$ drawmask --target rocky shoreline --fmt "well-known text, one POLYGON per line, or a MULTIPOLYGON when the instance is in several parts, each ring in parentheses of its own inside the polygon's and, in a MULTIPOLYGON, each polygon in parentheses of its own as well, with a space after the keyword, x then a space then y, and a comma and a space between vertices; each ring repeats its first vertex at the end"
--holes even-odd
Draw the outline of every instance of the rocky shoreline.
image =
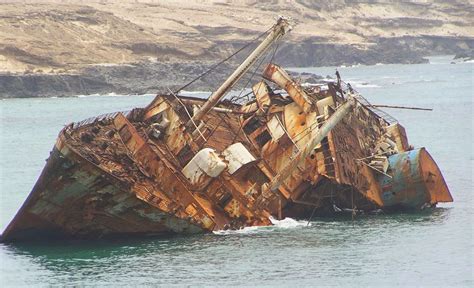
MULTIPOLYGON (((123 65, 92 65, 82 69, 78 72, 54 74, 52 73, 0 74, 0 98, 57 97, 65 97, 77 95, 106 94, 112 93, 121 94, 132 94, 167 93, 168 89, 175 90, 184 85, 208 69, 219 60, 202 62, 189 60, 182 62, 141 62, 123 65)), ((378 44, 371 49, 361 50, 349 45, 340 45, 318 44, 315 38, 296 43, 286 43, 281 45, 273 62, 285 67, 338 66, 343 65, 347 66, 361 64, 365 65, 402 63, 406 64, 425 63, 429 60, 423 57, 431 52, 442 54, 455 54, 459 57, 467 55, 465 50, 460 48, 464 45, 474 46, 472 39, 446 38, 432 39, 434 38, 416 39, 409 37, 404 37, 397 40, 391 39, 378 39, 378 44)), ((187 90, 210 91, 218 87, 231 72, 246 53, 235 60, 224 64, 208 75, 187 88, 187 90)), ((233 43, 236 49, 245 43, 233 43)))
MULTIPOLYGON (((85 69, 82 74, 64 74, 60 75, 46 74, 0 75, 0 98, 66 97, 97 94, 102 95, 113 93, 126 95, 127 94, 153 94, 166 93, 177 90, 190 81, 207 70, 210 65, 195 63, 138 63, 134 65, 106 67, 97 66, 85 69)), ((227 72, 208 74, 185 89, 189 91, 211 91, 218 87, 225 79, 231 68, 229 64, 227 72)), ((292 72, 292 76, 313 84, 324 77, 309 73, 300 73, 292 72)), ((240 82, 239 88, 247 82, 249 75, 240 82)))
MULTIPOLYGON (((0 98, 37 97, 61 97, 96 94, 136 94, 161 93, 176 89, 261 35, 273 24, 276 16, 282 14, 294 20, 293 30, 278 43, 278 52, 271 61, 285 67, 302 67, 367 65, 401 63, 427 63, 426 56, 445 55, 457 55, 462 59, 472 59, 474 36, 472 32, 474 9, 464 1, 390 1, 382 0, 360 1, 306 0, 261 2, 263 1, 213 1, 179 0, 169 1, 147 0, 136 1, 100 0, 83 1, 77 0, 23 0, 0 3, 0 98)), ((191 86, 186 90, 214 90, 261 39, 260 37, 234 59, 191 86)))

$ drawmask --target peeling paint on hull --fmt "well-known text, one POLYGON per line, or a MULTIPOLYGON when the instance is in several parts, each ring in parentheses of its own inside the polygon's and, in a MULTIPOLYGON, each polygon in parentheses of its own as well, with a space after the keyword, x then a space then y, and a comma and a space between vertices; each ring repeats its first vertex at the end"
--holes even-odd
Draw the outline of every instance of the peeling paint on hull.
POLYGON ((48 160, 44 170, 30 195, 13 220, 7 227, 2 236, 4 242, 28 240, 63 238, 99 238, 120 235, 152 235, 191 234, 204 232, 201 228, 186 221, 166 213, 142 201, 119 185, 116 179, 105 173, 73 152, 63 147, 63 151, 69 151, 63 155, 55 146, 48 160))
POLYGON ((431 205, 440 202, 451 202, 452 198, 449 193, 446 185, 439 169, 434 161, 425 149, 423 148, 389 156, 390 167, 389 169, 393 171, 392 178, 380 174, 379 181, 382 188, 382 196, 384 207, 397 206, 412 209, 420 209, 425 205, 431 205))

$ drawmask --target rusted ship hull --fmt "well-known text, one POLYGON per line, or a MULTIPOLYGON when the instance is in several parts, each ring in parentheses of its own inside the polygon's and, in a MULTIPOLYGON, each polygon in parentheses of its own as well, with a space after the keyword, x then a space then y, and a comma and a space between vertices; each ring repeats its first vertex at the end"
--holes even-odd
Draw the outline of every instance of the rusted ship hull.
POLYGON ((415 150, 409 145, 404 128, 395 120, 370 104, 362 96, 340 80, 315 86, 305 86, 292 79, 285 70, 271 63, 264 69, 261 80, 254 85, 247 101, 222 100, 225 94, 271 44, 289 30, 287 20, 280 18, 274 28, 256 49, 207 100, 178 96, 174 93, 159 95, 145 108, 136 108, 127 113, 115 113, 71 124, 62 130, 45 168, 29 197, 3 234, 3 241, 35 240, 40 237, 98 238, 116 235, 161 235, 194 233, 259 225, 271 225, 270 218, 306 218, 345 210, 353 213, 377 210, 421 209, 452 200, 439 168, 424 148, 415 150))
POLYGON ((393 155, 388 158, 390 168, 393 172, 391 178, 384 175, 379 175, 378 180, 381 187, 381 199, 384 207, 390 207, 391 210, 401 207, 411 209, 421 209, 425 207, 437 204, 439 202, 452 202, 452 198, 440 170, 431 156, 424 147, 402 153, 393 155))
POLYGON ((122 236, 168 235, 178 233, 182 234, 203 233, 202 228, 187 221, 166 213, 142 200, 130 192, 129 187, 118 178, 84 158, 72 148, 67 145, 63 135, 61 135, 52 151, 43 171, 29 196, 14 219, 4 231, 3 236, 3 241, 15 241, 60 238, 99 238, 118 235, 122 236))
MULTIPOLYGON (((226 175, 218 184, 201 186, 185 185, 177 188, 175 183, 187 181, 180 170, 165 172, 163 167, 174 164, 151 160, 166 156, 166 151, 149 148, 150 139, 144 140, 121 112, 68 126, 62 131, 42 173, 25 203, 3 234, 3 241, 35 240, 41 238, 96 238, 116 236, 190 234, 222 229, 239 228, 248 225, 269 225, 268 216, 281 217, 308 218, 312 215, 327 215, 344 208, 359 211, 417 209, 452 200, 446 185, 438 168, 424 148, 395 154, 389 157, 389 169, 395 171, 395 176, 384 175, 353 159, 358 149, 350 135, 358 135, 355 131, 347 132, 345 123, 338 124, 307 161, 312 161, 302 174, 298 169, 282 188, 287 197, 282 193, 264 209, 260 209, 245 199, 248 189, 255 185, 242 180, 259 176, 264 184, 274 174, 273 170, 285 165, 266 162, 279 159, 269 157, 256 162, 255 158, 238 169, 241 175, 226 175), (96 131, 97 127, 104 131, 97 133, 98 143, 82 143, 89 131, 96 131), (209 196, 222 189, 233 190, 226 196, 219 195, 213 200, 195 192, 200 189, 209 196), (108 141, 118 146, 108 147, 112 161, 105 161, 106 153, 97 152, 86 145, 102 150, 108 141), (184 206, 181 193, 192 195, 189 206, 184 206), (114 131, 113 136, 121 139, 108 138, 107 131, 114 131), (131 133, 125 132, 124 127, 131 128, 131 133), (118 169, 122 164, 128 171, 118 169), (241 219, 246 212, 248 219, 241 219), (148 163, 139 162, 145 158, 148 163), (169 203, 165 206, 165 197, 169 203)), ((206 146, 217 148, 226 146, 225 139, 237 137, 226 125, 225 121, 211 128, 218 137, 210 136, 206 146)), ((181 101, 200 103, 201 99, 186 98, 181 101)), ((364 128, 366 124, 358 126, 354 124, 351 129, 364 128)), ((398 130, 404 135, 402 127, 396 124, 398 130)), ((408 144, 399 142, 401 149, 408 144)), ((182 162, 190 161, 187 156, 182 162)), ((198 179, 205 182, 210 179, 198 179)))

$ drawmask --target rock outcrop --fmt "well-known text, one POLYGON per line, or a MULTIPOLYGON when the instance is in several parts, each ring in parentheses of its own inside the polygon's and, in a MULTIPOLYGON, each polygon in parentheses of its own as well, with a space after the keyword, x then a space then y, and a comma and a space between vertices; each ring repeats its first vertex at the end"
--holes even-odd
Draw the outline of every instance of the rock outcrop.
MULTIPOLYGON (((140 93, 161 91, 167 87, 177 87, 222 58, 226 57, 262 33, 274 23, 275 16, 280 14, 292 17, 297 24, 287 38, 279 44, 275 61, 289 67, 389 63, 423 63, 425 56, 442 54, 465 55, 474 49, 474 7, 463 1, 398 1, 380 0, 362 1, 354 0, 318 1, 296 0, 288 1, 278 0, 269 2, 253 1, 191 1, 179 0, 167 2, 155 0, 132 1, 99 0, 93 1, 67 0, 21 1, 0 5, 0 97, 66 96, 70 95, 112 92, 119 93, 140 93)), ((198 84, 195 89, 213 88, 212 84, 228 75, 223 71, 198 84)), ((247 51, 243 51, 230 65, 234 65, 247 51)))

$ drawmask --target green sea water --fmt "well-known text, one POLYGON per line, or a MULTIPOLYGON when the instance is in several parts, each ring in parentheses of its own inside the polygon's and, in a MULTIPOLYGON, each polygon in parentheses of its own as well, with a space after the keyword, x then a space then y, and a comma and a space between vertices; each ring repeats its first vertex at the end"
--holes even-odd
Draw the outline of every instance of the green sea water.
MULTIPOLYGON (((432 112, 385 109, 406 128, 410 143, 417 147, 425 146, 440 166, 455 202, 441 205, 431 211, 390 215, 357 216, 354 220, 346 217, 315 219, 308 225, 303 221, 285 220, 272 227, 248 228, 242 231, 160 239, 49 243, 10 245, 0 244, 0 286, 111 286, 220 286, 320 287, 325 286, 354 287, 374 286, 379 287, 399 286, 436 287, 473 287, 473 169, 473 131, 474 63, 450 64, 449 57, 430 58, 432 64, 363 66, 338 68, 342 77, 375 104, 417 106, 433 108, 432 112)), ((44 165, 58 133, 65 124, 100 114, 146 105, 154 96, 118 96, 104 95, 69 98, 21 99, 0 100, 0 230, 4 229, 31 190, 44 165)), ((334 74, 335 67, 293 69, 314 72, 321 75, 334 74)))

